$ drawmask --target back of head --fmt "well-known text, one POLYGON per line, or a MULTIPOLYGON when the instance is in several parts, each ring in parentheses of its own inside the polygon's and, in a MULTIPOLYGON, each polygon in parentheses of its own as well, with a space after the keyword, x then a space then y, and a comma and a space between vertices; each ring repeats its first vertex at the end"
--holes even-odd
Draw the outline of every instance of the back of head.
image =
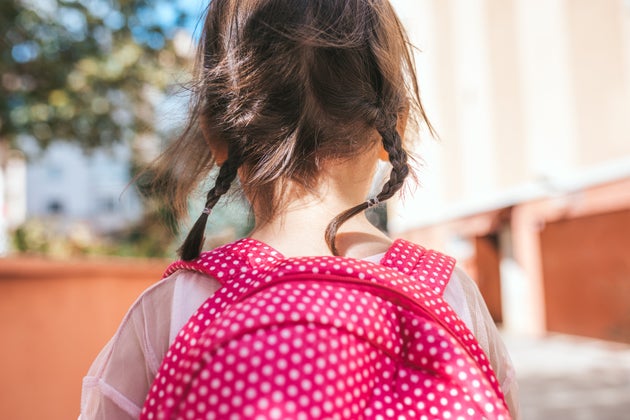
MULTIPOLYGON (((323 164, 330 161, 348 159, 373 145, 380 138, 393 166, 391 178, 377 198, 382 202, 398 190, 407 174, 407 157, 396 129, 399 116, 415 109, 424 120, 424 113, 420 104, 410 48, 404 31, 392 7, 387 0, 212 0, 209 6, 198 56, 193 110, 188 128, 180 139, 166 152, 157 168, 170 192, 176 210, 183 211, 188 193, 205 177, 213 162, 213 156, 209 149, 226 151, 215 186, 208 194, 206 208, 210 209, 227 190, 241 168, 241 185, 247 197, 253 202, 271 203, 262 217, 269 220, 279 208, 284 181, 308 190, 316 186, 323 164)), ((339 223, 366 208, 359 205, 338 221, 339 223)), ((185 252, 187 260, 197 255, 199 231, 192 252, 185 252)))

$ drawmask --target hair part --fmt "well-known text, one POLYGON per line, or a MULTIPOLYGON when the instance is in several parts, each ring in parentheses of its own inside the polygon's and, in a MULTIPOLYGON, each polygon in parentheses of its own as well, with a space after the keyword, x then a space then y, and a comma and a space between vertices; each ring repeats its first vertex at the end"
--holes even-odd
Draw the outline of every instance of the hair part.
MULTIPOLYGON (((411 119, 426 123, 431 130, 420 100, 411 47, 406 34, 388 0, 211 0, 197 56, 190 118, 182 134, 154 164, 154 186, 167 197, 176 216, 180 218, 186 214, 188 195, 206 176, 215 163, 211 150, 224 145, 228 151, 227 160, 222 164, 214 187, 209 191, 205 208, 210 210, 229 189, 240 170, 241 188, 252 204, 263 203, 256 223, 266 223, 286 204, 282 199, 286 181, 307 191, 315 190, 325 162, 350 158, 374 145, 371 135, 376 129, 392 164, 390 178, 376 198, 382 203, 401 188, 409 172, 407 153, 396 127, 400 115, 409 111, 411 119)), ((180 250, 181 257, 186 260, 197 258, 201 249, 208 212, 200 217, 180 250)), ((337 254, 335 243, 336 232, 345 221, 367 208, 367 203, 361 203, 337 216, 326 229, 326 240, 333 254, 337 254)))

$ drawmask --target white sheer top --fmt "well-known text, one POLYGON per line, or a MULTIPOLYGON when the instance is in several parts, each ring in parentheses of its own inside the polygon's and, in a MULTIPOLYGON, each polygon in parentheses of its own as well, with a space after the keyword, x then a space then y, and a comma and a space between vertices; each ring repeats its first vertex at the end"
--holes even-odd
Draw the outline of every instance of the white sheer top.
MULTIPOLYGON (((198 307, 220 287, 220 283, 204 274, 187 271, 179 271, 147 289, 134 303, 124 318, 117 332, 97 356, 83 381, 80 420, 105 419, 138 419, 147 394, 164 356, 179 331, 198 307)), ((504 393, 513 417, 518 419, 517 386, 514 369, 504 344, 475 283, 457 266, 444 292, 444 298, 467 325, 488 356, 504 393)), ((367 260, 380 260, 380 256, 375 256, 367 260)))

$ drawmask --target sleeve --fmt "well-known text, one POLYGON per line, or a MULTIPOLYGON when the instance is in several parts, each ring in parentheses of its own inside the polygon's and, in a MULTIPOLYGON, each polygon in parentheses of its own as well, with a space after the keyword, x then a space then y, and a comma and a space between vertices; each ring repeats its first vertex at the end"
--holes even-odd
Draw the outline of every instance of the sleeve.
POLYGON ((170 302, 172 298, 174 282, 166 279, 146 290, 131 307, 114 336, 101 351, 93 363, 83 381, 80 420, 97 419, 138 419, 142 404, 159 366, 161 349, 168 343, 168 334, 170 327, 170 302))
POLYGON ((507 349, 491 316, 480 292, 473 280, 468 277, 464 271, 457 266, 444 292, 444 298, 466 324, 474 335, 488 357, 498 380, 513 418, 519 419, 518 388, 515 371, 507 349))
POLYGON ((83 379, 80 420, 138 419, 147 394, 171 341, 170 337, 180 329, 201 303, 217 290, 220 284, 200 273, 181 271, 173 274, 145 291, 131 307, 114 336, 101 351, 89 369, 87 376, 83 379))

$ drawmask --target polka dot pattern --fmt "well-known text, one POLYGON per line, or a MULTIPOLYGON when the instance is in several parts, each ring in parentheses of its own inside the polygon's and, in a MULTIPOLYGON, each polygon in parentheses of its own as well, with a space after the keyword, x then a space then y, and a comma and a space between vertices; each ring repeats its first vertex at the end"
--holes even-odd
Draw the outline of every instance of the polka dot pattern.
POLYGON ((168 269, 165 275, 181 269, 203 272, 219 280, 223 286, 200 307, 181 331, 166 355, 142 410, 141 419, 315 419, 319 418, 508 419, 509 415, 496 379, 485 355, 468 329, 441 297, 454 266, 454 259, 401 240, 396 240, 379 264, 339 257, 285 258, 267 245, 251 239, 244 239, 204 254, 194 262, 177 262, 168 269))

